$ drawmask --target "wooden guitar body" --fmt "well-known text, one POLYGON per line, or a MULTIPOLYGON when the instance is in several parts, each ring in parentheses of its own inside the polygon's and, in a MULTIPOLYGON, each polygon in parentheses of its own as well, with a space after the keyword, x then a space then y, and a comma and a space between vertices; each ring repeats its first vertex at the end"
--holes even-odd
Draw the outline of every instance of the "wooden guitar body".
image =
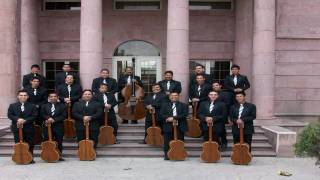
POLYGON ((64 120, 64 137, 67 138, 74 138, 76 135, 75 122, 72 118, 71 120, 71 107, 72 106, 68 105, 68 115, 67 119, 64 120))
POLYGON ((170 148, 167 154, 169 159, 171 160, 178 161, 184 161, 187 156, 188 155, 184 147, 184 142, 180 140, 177 140, 177 124, 178 124, 177 120, 174 120, 173 123, 173 128, 174 138, 169 144, 170 148))
POLYGON ((52 141, 51 125, 48 125, 48 132, 49 140, 42 143, 41 146, 41 150, 42 150, 40 155, 41 159, 47 162, 57 162, 60 158, 60 153, 57 147, 57 143, 54 141, 52 141))
POLYGON ((244 143, 243 136, 243 127, 239 127, 240 129, 240 142, 236 144, 233 146, 233 150, 231 155, 231 159, 234 164, 241 165, 247 165, 251 162, 252 158, 252 156, 250 152, 250 148, 248 144, 244 143))
POLYGON ((114 128, 108 125, 108 112, 106 108, 105 111, 105 123, 104 125, 100 127, 100 132, 98 138, 98 140, 99 144, 106 145, 110 145, 115 144, 116 140, 116 139, 113 133, 114 133, 114 128))
POLYGON ((208 124, 209 132, 209 139, 208 141, 203 143, 202 146, 202 152, 200 157, 202 161, 206 162, 211 163, 219 161, 221 156, 219 150, 219 144, 217 142, 213 141, 212 140, 212 132, 213 126, 212 128, 212 123, 210 123, 208 124))
POLYGON ((152 126, 147 129, 147 135, 145 140, 146 144, 155 146, 159 146, 163 145, 164 141, 163 137, 161 133, 161 129, 160 128, 156 126, 155 119, 155 111, 154 109, 150 110, 150 111, 152 118, 152 126))
POLYGON ((23 128, 19 127, 19 142, 14 145, 14 151, 12 156, 12 160, 17 164, 25 165, 26 164, 30 164, 33 159, 33 157, 29 150, 29 146, 28 144, 23 142, 23 138, 22 129, 23 128))
POLYGON ((200 127, 200 120, 196 117, 197 115, 197 107, 198 103, 196 102, 194 102, 193 105, 193 114, 191 118, 187 121, 188 127, 188 132, 185 134, 190 137, 196 138, 200 137, 202 133, 200 127))
POLYGON ((85 139, 80 141, 79 143, 78 156, 81 162, 82 161, 91 161, 96 159, 96 153, 94 147, 94 142, 91 140, 89 140, 89 123, 87 123, 85 124, 86 132, 86 137, 85 139))

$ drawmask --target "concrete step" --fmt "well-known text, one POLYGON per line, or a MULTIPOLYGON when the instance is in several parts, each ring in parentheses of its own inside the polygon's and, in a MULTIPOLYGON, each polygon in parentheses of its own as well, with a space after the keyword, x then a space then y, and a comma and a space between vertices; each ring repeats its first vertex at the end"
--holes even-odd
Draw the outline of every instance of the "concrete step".
MULTIPOLYGON (((153 151, 155 150, 145 150, 141 151, 131 150, 126 149, 115 151, 111 149, 109 150, 100 150, 98 147, 97 152, 97 157, 139 157, 143 158, 148 157, 163 157, 163 151, 161 150, 153 151)), ((274 157, 276 156, 275 152, 271 151, 252 151, 252 155, 255 157, 274 157)), ((63 152, 63 156, 66 157, 72 157, 77 158, 77 151, 78 150, 75 149, 71 150, 64 150, 63 152)), ((0 151, 0 156, 5 156, 7 157, 12 155, 13 151, 12 149, 6 149, 0 151)), ((187 151, 188 155, 188 157, 199 157, 202 151, 187 151)), ((231 151, 224 151, 226 152, 221 152, 221 156, 224 157, 230 157, 231 153, 231 151)), ((40 153, 40 150, 35 150, 34 153, 35 157, 39 157, 40 153)))

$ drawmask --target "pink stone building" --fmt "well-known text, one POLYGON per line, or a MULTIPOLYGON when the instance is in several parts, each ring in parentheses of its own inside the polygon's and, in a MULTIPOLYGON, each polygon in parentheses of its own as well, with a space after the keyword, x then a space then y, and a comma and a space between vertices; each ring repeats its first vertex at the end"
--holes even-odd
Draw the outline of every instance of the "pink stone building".
POLYGON ((235 63, 241 65, 241 73, 247 75, 252 85, 249 92, 250 100, 258 106, 258 119, 288 118, 299 120, 320 115, 320 72, 318 68, 320 64, 320 1, 316 0, 166 0, 80 0, 32 0, 2 0, 0 7, 0 78, 1 82, 0 95, 0 118, 6 118, 7 105, 15 100, 15 93, 21 86, 21 75, 29 73, 31 64, 41 64, 43 74, 47 77, 49 86, 53 87, 54 74, 61 69, 61 64, 68 60, 73 66, 74 70, 80 72, 83 88, 90 88, 92 79, 98 75, 101 68, 109 68, 113 76, 117 77, 128 62, 128 66, 134 56, 137 60, 136 73, 141 76, 146 85, 145 90, 150 92, 149 85, 161 79, 164 70, 174 70, 174 78, 183 82, 183 90, 182 97, 186 100, 189 74, 196 63, 205 65, 207 73, 212 73, 215 79, 223 79, 225 75, 229 73, 230 66, 235 63))

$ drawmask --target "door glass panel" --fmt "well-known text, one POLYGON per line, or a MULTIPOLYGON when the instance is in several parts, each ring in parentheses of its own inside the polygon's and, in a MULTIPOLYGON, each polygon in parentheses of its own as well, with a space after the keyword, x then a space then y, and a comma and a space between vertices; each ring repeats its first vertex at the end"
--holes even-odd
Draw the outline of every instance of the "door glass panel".
POLYGON ((148 94, 152 93, 152 85, 156 83, 157 79, 157 62, 155 61, 150 60, 148 61, 142 61, 140 62, 141 72, 141 79, 144 86, 145 95, 147 96, 148 94))

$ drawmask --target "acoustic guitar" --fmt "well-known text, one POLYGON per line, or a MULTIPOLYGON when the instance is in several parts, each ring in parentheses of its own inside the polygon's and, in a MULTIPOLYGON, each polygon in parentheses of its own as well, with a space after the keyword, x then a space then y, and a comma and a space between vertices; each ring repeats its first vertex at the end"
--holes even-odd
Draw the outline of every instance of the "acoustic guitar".
POLYGON ((197 112, 198 102, 193 102, 192 104, 193 110, 192 117, 187 121, 188 123, 188 132, 185 134, 190 137, 196 138, 200 137, 202 133, 200 127, 200 121, 197 117, 197 112))
POLYGON ((155 109, 153 108, 154 109, 150 109, 149 112, 151 114, 152 118, 152 126, 147 129, 147 135, 145 140, 146 144, 155 146, 159 146, 163 145, 164 140, 162 134, 161 135, 161 130, 160 128, 156 126, 155 109))
POLYGON ((213 123, 208 123, 208 127, 209 131, 208 130, 209 135, 209 139, 208 141, 203 143, 202 145, 203 149, 200 157, 202 161, 209 163, 211 163, 219 161, 221 156, 219 150, 219 144, 217 142, 213 141, 212 140, 213 127, 213 123))
POLYGON ((82 161, 91 161, 96 159, 96 153, 94 147, 94 143, 93 141, 89 139, 89 122, 87 123, 85 123, 85 139, 80 141, 79 143, 78 156, 81 162, 82 161))
POLYGON ((29 145, 27 143, 23 142, 23 136, 22 127, 19 127, 19 142, 14 145, 14 152, 12 156, 12 160, 17 164, 21 164, 25 165, 26 164, 30 164, 33 159, 33 157, 30 151, 29 150, 29 145))
POLYGON ((233 151, 231 155, 231 159, 234 164, 241 165, 247 165, 251 162, 252 158, 252 156, 250 152, 250 148, 248 144, 244 143, 243 136, 243 127, 241 126, 239 127, 240 133, 240 142, 234 145, 233 147, 233 151))
POLYGON ((74 138, 76 135, 75 122, 72 118, 71 120, 71 106, 70 102, 67 106, 68 111, 68 115, 67 119, 64 120, 64 137, 67 138, 74 138))
POLYGON ((42 150, 40 155, 41 159, 47 162, 53 163, 51 162, 57 162, 60 158, 60 151, 58 149, 57 144, 56 142, 52 140, 52 133, 51 124, 50 122, 47 126, 48 132, 48 141, 46 141, 41 144, 41 148, 42 150))
POLYGON ((100 132, 98 138, 98 140, 99 144, 106 145, 110 145, 115 144, 116 140, 116 138, 113 133, 114 133, 114 128, 108 125, 108 110, 106 109, 105 108, 104 125, 100 127, 100 132))
POLYGON ((184 147, 184 142, 180 140, 177 139, 177 128, 178 122, 179 121, 175 120, 173 122, 173 133, 174 139, 170 141, 169 145, 170 147, 170 148, 167 154, 170 160, 181 161, 185 160, 185 159, 187 156, 188 155, 184 147))

